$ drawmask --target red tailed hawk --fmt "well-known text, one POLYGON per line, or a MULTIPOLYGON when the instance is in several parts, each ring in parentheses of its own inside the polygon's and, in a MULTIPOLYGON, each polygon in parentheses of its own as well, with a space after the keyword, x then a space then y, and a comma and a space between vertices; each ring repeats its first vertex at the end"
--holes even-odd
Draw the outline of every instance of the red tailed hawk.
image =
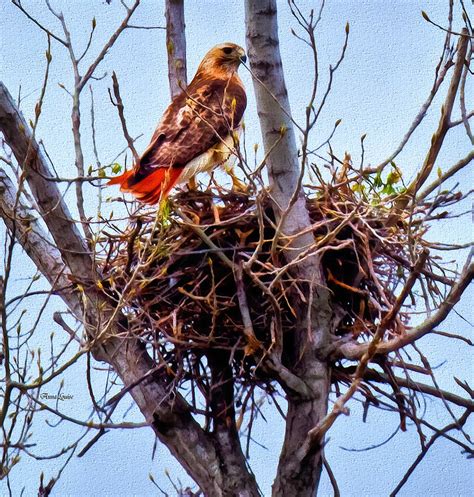
POLYGON ((149 204, 155 204, 165 197, 174 185, 189 181, 199 172, 208 171, 227 160, 233 150, 235 133, 239 128, 246 105, 246 93, 237 71, 240 63, 246 60, 244 49, 234 43, 225 43, 216 46, 209 51, 199 65, 196 75, 186 89, 175 97, 165 112, 152 137, 150 144, 132 170, 112 179, 108 184, 120 184, 121 191, 131 193, 140 201, 149 204))

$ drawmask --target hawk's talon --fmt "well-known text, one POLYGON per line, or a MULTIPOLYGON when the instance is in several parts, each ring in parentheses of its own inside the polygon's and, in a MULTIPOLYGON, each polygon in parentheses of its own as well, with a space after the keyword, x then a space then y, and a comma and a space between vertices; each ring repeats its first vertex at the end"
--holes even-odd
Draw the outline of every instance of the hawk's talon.
POLYGON ((237 177, 233 176, 232 179, 232 190, 237 192, 246 193, 248 192, 248 185, 247 185, 238 179, 237 177))
POLYGON ((224 166, 224 169, 229 176, 231 177, 232 183, 232 191, 240 192, 243 193, 247 193, 248 191, 248 186, 239 179, 236 175, 232 166, 224 166))

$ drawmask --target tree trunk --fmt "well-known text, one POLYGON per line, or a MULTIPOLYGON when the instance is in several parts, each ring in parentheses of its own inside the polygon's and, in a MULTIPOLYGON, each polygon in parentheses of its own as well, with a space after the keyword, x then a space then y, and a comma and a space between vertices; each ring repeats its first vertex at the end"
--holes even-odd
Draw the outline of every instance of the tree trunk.
POLYGON ((166 44, 168 56, 168 77, 170 88, 170 93, 172 98, 179 94, 187 84, 186 54, 185 21, 183 0, 166 0, 166 8, 165 12, 166 20, 166 44))
MULTIPOLYGON (((330 368, 322 352, 326 349, 336 318, 333 313, 319 258, 315 253, 296 266, 294 273, 302 285, 308 298, 308 305, 294 305, 299 311, 295 326, 295 331, 286 361, 286 367, 307 385, 310 396, 289 395, 285 439, 273 488, 273 497, 309 497, 315 495, 319 481, 322 465, 322 447, 301 456, 299 450, 305 443, 309 430, 315 427, 326 414, 330 384, 330 368)), ((267 162, 271 194, 277 219, 281 220, 282 233, 288 235, 300 233, 311 224, 300 182, 300 166, 279 47, 276 0, 246 0, 246 21, 248 54, 254 78, 254 86, 265 151, 269 156, 267 162)), ((306 249, 314 244, 313 234, 309 231, 294 238, 291 249, 285 254, 288 261, 293 261, 306 249)))
POLYGON ((165 387, 162 373, 150 374, 156 366, 142 345, 134 340, 116 340, 105 345, 113 367, 119 374, 125 385, 133 385, 139 379, 145 377, 130 393, 161 442, 166 446, 207 497, 260 497, 254 476, 246 468, 245 460, 238 442, 238 436, 234 439, 236 443, 227 442, 231 438, 223 428, 211 433, 204 431, 193 418, 188 405, 181 395, 165 387))
POLYGON ((212 351, 207 355, 209 367, 211 371, 210 404, 213 421, 213 433, 217 453, 222 462, 221 466, 223 474, 223 496, 230 497, 234 496, 249 497, 256 497, 260 495, 255 478, 248 465, 242 450, 235 418, 234 393, 234 382, 233 373, 230 363, 230 355, 223 351, 212 351))

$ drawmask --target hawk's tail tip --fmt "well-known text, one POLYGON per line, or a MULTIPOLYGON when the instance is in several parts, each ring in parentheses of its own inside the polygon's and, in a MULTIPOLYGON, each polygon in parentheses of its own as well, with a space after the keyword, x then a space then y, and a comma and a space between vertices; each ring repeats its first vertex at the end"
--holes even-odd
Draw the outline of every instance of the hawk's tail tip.
POLYGON ((130 171, 125 171, 124 173, 109 180, 107 184, 108 186, 113 185, 117 185, 117 184, 121 186, 121 188, 127 188, 129 179, 132 175, 133 174, 133 170, 128 170, 130 171))
POLYGON ((133 170, 127 171, 121 175, 114 178, 107 183, 111 185, 119 184, 122 192, 127 192, 133 194, 140 202, 152 205, 158 203, 162 198, 166 197, 169 192, 177 182, 182 172, 183 168, 159 168, 139 181, 133 176, 133 170))

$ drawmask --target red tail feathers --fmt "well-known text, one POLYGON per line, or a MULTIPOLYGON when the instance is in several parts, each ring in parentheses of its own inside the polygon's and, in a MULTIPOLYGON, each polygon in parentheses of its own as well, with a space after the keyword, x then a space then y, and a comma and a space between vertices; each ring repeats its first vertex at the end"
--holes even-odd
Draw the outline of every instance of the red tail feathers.
POLYGON ((184 168, 172 167, 168 168, 158 168, 153 172, 141 180, 136 181, 133 170, 127 171, 121 175, 114 178, 108 182, 108 185, 120 184, 120 188, 122 192, 130 192, 141 202, 149 204, 156 204, 161 199, 165 198, 169 192, 177 182, 184 168))

